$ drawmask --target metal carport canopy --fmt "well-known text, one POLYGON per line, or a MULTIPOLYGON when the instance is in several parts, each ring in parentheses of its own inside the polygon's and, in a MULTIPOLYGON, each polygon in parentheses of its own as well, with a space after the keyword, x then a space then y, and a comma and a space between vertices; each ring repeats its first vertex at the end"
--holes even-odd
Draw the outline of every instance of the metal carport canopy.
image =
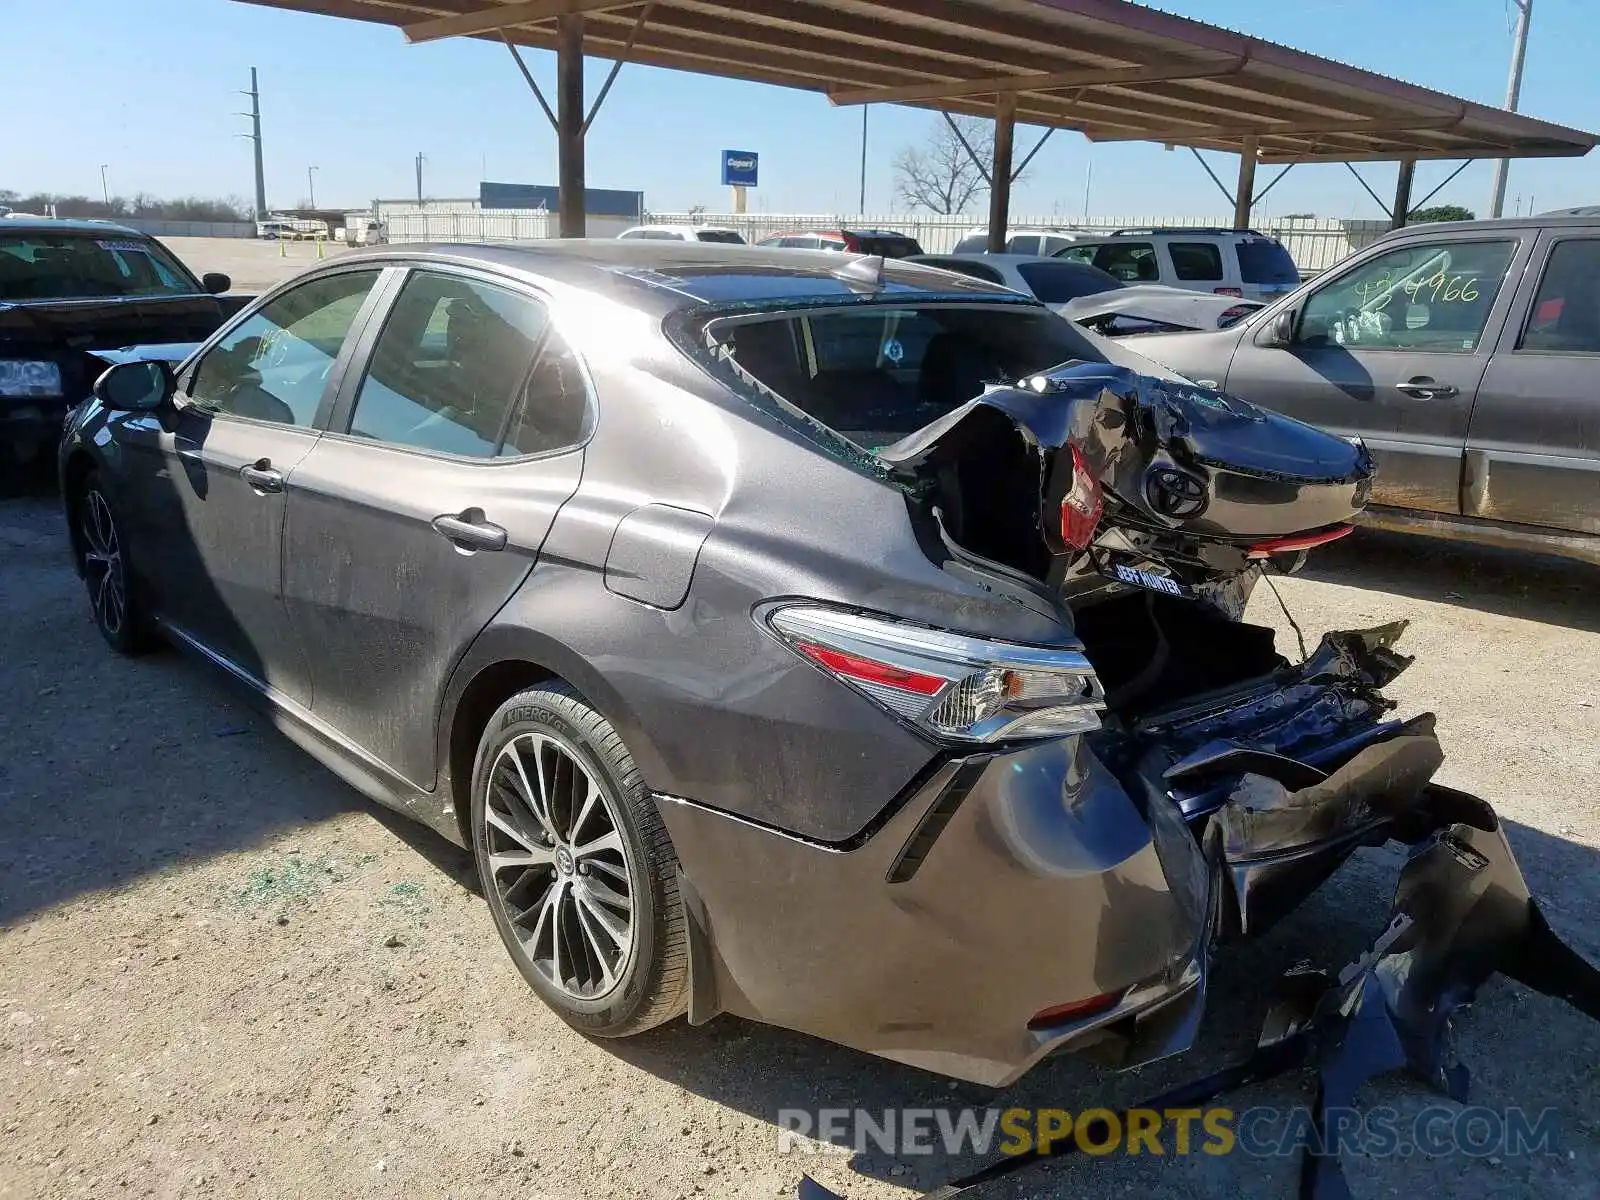
POLYGON ((1416 160, 1580 156, 1594 148, 1595 135, 1450 96, 1315 55, 1120 0, 526 0, 509 4, 475 0, 243 0, 257 4, 398 26, 412 42, 467 35, 556 51, 563 235, 582 231, 583 136, 582 55, 824 92, 834 104, 894 103, 997 118, 995 161, 991 166, 991 244, 998 248, 1009 204, 1013 123, 1075 130, 1096 141, 1144 140, 1242 155, 1237 207, 1247 218, 1255 163, 1401 161, 1397 221, 1408 208, 1411 169, 1416 160))

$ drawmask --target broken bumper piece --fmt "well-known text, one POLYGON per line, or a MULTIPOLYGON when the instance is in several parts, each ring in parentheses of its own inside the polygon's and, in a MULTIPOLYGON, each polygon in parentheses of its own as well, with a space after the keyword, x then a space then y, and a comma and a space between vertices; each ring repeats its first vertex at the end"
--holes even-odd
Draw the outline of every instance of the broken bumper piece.
MULTIPOLYGON (((1379 1075, 1402 1070, 1460 1102, 1467 1100, 1470 1074, 1451 1054, 1449 1038, 1453 1015, 1497 971, 1600 1021, 1600 971, 1554 933, 1526 885, 1497 815, 1487 801, 1431 783, 1390 828, 1412 847, 1399 879, 1389 924, 1367 952, 1336 975, 1300 968, 1285 974, 1253 1054, 1243 1061, 1131 1106, 1159 1110, 1203 1105, 1239 1088, 1302 1068, 1318 1071, 1313 1137, 1302 1161, 1299 1200, 1346 1200, 1350 1195, 1336 1150, 1326 1150, 1329 1113, 1352 1105, 1360 1086, 1379 1075)), ((999 1160, 927 1193, 942 1200, 1026 1168, 1040 1159, 1035 1153, 999 1160)), ((798 1191, 802 1200, 842 1199, 807 1178, 798 1191)), ((1051 1153, 1072 1154, 1079 1147, 1075 1137, 1056 1144, 1051 1153)), ((1083 1131, 1092 1145, 1105 1139, 1092 1126, 1083 1131)), ((1397 762, 1416 752, 1401 750, 1397 762)))

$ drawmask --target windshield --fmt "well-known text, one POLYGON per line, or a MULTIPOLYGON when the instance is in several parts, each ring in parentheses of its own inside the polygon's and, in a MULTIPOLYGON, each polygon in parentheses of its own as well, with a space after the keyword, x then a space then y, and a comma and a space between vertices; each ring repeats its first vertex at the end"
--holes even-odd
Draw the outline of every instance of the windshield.
POLYGON ((195 294, 201 290, 186 270, 155 241, 126 234, 62 234, 37 231, 9 233, 0 230, 0 301, 178 295, 195 294))
POLYGON ((877 304, 715 320, 707 334, 746 374, 791 405, 863 448, 875 449, 902 438, 980 394, 987 383, 1007 383, 1069 360, 1107 361, 1095 342, 1052 312, 1030 305, 947 304, 877 304))
POLYGON ((745 244, 745 240, 741 234, 732 230, 702 230, 697 232, 696 236, 699 241, 706 242, 732 244, 745 244))
POLYGON ((1280 284, 1298 285, 1301 279, 1290 253, 1276 240, 1265 238, 1246 238, 1236 244, 1242 281, 1251 284, 1280 284))

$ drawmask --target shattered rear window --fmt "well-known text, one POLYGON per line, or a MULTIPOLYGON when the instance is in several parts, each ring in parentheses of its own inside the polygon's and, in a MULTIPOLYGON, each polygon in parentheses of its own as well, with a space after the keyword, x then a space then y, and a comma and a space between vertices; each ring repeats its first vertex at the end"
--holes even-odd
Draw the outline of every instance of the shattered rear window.
POLYGON ((975 305, 946 303, 911 304, 878 303, 722 318, 707 326, 707 339, 740 371, 784 403, 858 447, 873 450, 892 443, 957 408, 992 383, 1006 383, 1069 360, 1106 361, 1093 344, 1071 324, 1034 305, 975 305))

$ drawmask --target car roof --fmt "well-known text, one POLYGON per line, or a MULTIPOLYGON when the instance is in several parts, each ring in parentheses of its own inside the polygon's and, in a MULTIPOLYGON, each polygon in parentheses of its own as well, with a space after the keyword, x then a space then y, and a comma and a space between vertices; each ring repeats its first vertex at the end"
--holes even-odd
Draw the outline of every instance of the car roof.
POLYGON ((371 259, 408 262, 431 261, 483 266, 604 294, 635 307, 647 307, 663 313, 705 305, 750 302, 794 303, 823 302, 870 294, 881 300, 945 299, 1014 300, 1016 294, 1000 286, 897 259, 882 260, 883 288, 866 294, 861 283, 838 274, 845 265, 876 258, 831 252, 690 241, 663 241, 606 239, 544 239, 523 242, 402 244, 355 249, 328 263, 324 271, 371 259))
POLYGON ((100 234, 111 233, 141 238, 149 236, 134 229, 108 221, 65 219, 34 217, 8 217, 0 220, 0 231, 27 230, 64 234, 100 234))
POLYGON ((1018 265, 1032 263, 1046 263, 1067 266, 1078 266, 1083 264, 1076 264, 1052 255, 1021 254, 1013 253, 950 252, 952 253, 926 253, 921 255, 911 256, 911 261, 923 261, 930 259, 965 261, 977 263, 1018 265))
POLYGON ((729 232, 738 232, 731 227, 704 225, 666 224, 639 224, 628 227, 624 232, 642 231, 655 231, 684 234, 702 231, 729 232))
POLYGON ((1594 227, 1600 220, 1596 215, 1544 215, 1494 218, 1449 222, 1428 222, 1410 225, 1384 233, 1377 241, 1385 241, 1421 232, 1469 233, 1474 232, 1506 232, 1525 229, 1534 230, 1555 228, 1594 227))

